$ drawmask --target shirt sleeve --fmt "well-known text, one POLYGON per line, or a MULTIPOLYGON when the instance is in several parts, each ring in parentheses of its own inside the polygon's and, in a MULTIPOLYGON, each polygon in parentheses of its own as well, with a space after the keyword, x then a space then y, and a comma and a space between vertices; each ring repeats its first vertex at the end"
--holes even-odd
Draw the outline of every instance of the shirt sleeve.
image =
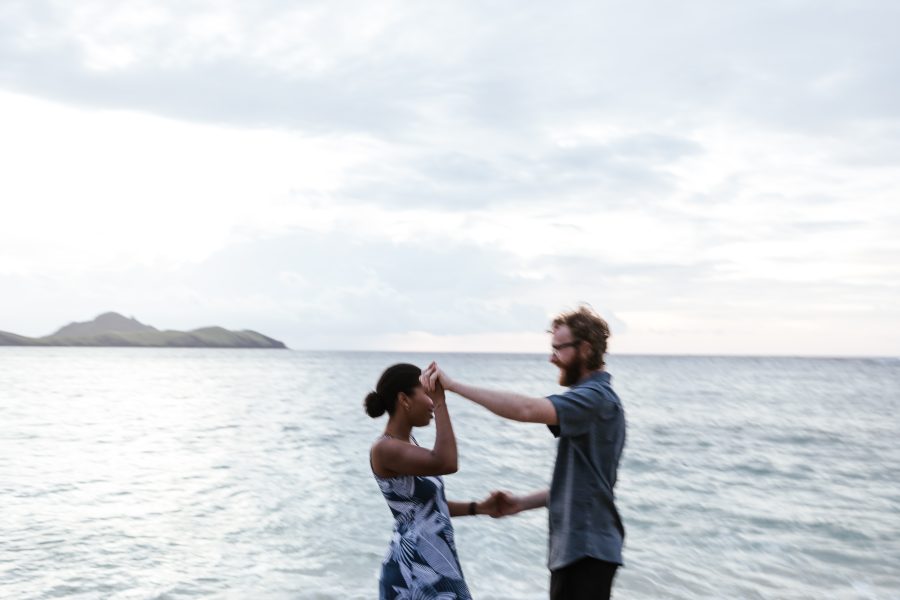
POLYGON ((618 404, 601 391, 590 386, 580 386, 558 395, 552 395, 547 397, 555 407, 557 413, 558 425, 552 425, 548 426, 555 437, 570 437, 580 435, 586 432, 594 421, 611 419, 618 413, 618 404))

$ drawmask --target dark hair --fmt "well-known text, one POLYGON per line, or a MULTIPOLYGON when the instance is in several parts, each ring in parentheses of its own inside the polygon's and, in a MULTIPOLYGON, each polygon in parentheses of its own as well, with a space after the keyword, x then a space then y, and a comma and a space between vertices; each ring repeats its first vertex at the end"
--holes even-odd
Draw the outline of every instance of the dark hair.
POLYGON ((564 325, 569 328, 575 340, 588 342, 591 349, 586 365, 589 370, 595 370, 605 366, 604 355, 607 349, 607 340, 610 335, 608 324, 588 306, 582 305, 576 310, 558 315, 552 322, 551 326, 552 330, 564 325))
POLYGON ((391 366, 383 372, 376 385, 376 390, 369 393, 365 398, 364 405, 366 413, 372 418, 376 418, 387 412, 393 416, 398 396, 401 392, 411 395, 415 387, 420 385, 419 378, 421 374, 421 370, 413 364, 400 363, 391 366))

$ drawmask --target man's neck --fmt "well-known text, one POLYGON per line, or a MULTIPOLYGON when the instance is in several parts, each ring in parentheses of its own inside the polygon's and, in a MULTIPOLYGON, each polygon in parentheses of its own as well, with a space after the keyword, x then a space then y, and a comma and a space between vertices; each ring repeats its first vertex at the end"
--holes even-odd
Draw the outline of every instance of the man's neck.
POLYGON ((599 374, 605 370, 602 368, 597 370, 589 371, 587 370, 583 371, 576 384, 580 384, 597 374, 599 374))

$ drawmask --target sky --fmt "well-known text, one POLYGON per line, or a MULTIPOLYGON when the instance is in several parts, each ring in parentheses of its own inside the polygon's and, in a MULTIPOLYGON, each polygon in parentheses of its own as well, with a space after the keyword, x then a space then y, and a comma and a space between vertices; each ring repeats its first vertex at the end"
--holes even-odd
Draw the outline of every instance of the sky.
POLYGON ((900 356, 900 35, 900 4, 890 1, 721 1, 379 2, 4 0, 0 5, 0 330, 35 336, 114 310, 165 330, 214 325, 260 331, 297 349, 547 352, 549 320, 557 313, 587 302, 610 322, 612 353, 750 355, 900 356))

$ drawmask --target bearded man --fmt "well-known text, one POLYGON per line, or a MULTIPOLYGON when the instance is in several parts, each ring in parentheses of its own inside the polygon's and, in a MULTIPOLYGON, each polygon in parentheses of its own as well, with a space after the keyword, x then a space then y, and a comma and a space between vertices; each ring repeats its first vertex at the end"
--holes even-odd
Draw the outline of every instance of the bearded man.
POLYGON ((587 307, 561 314, 551 322, 552 350, 550 361, 560 369, 559 383, 569 388, 567 392, 542 398, 480 388, 456 381, 433 363, 423 374, 422 379, 428 389, 440 383, 445 390, 458 394, 505 418, 523 422, 546 424, 559 440, 555 465, 550 488, 523 495, 499 492, 503 516, 541 507, 549 507, 549 568, 551 572, 550 600, 593 600, 609 598, 616 569, 621 565, 624 529, 613 499, 619 461, 625 442, 625 414, 619 398, 612 388, 610 374, 604 369, 609 327, 603 319, 587 307))

